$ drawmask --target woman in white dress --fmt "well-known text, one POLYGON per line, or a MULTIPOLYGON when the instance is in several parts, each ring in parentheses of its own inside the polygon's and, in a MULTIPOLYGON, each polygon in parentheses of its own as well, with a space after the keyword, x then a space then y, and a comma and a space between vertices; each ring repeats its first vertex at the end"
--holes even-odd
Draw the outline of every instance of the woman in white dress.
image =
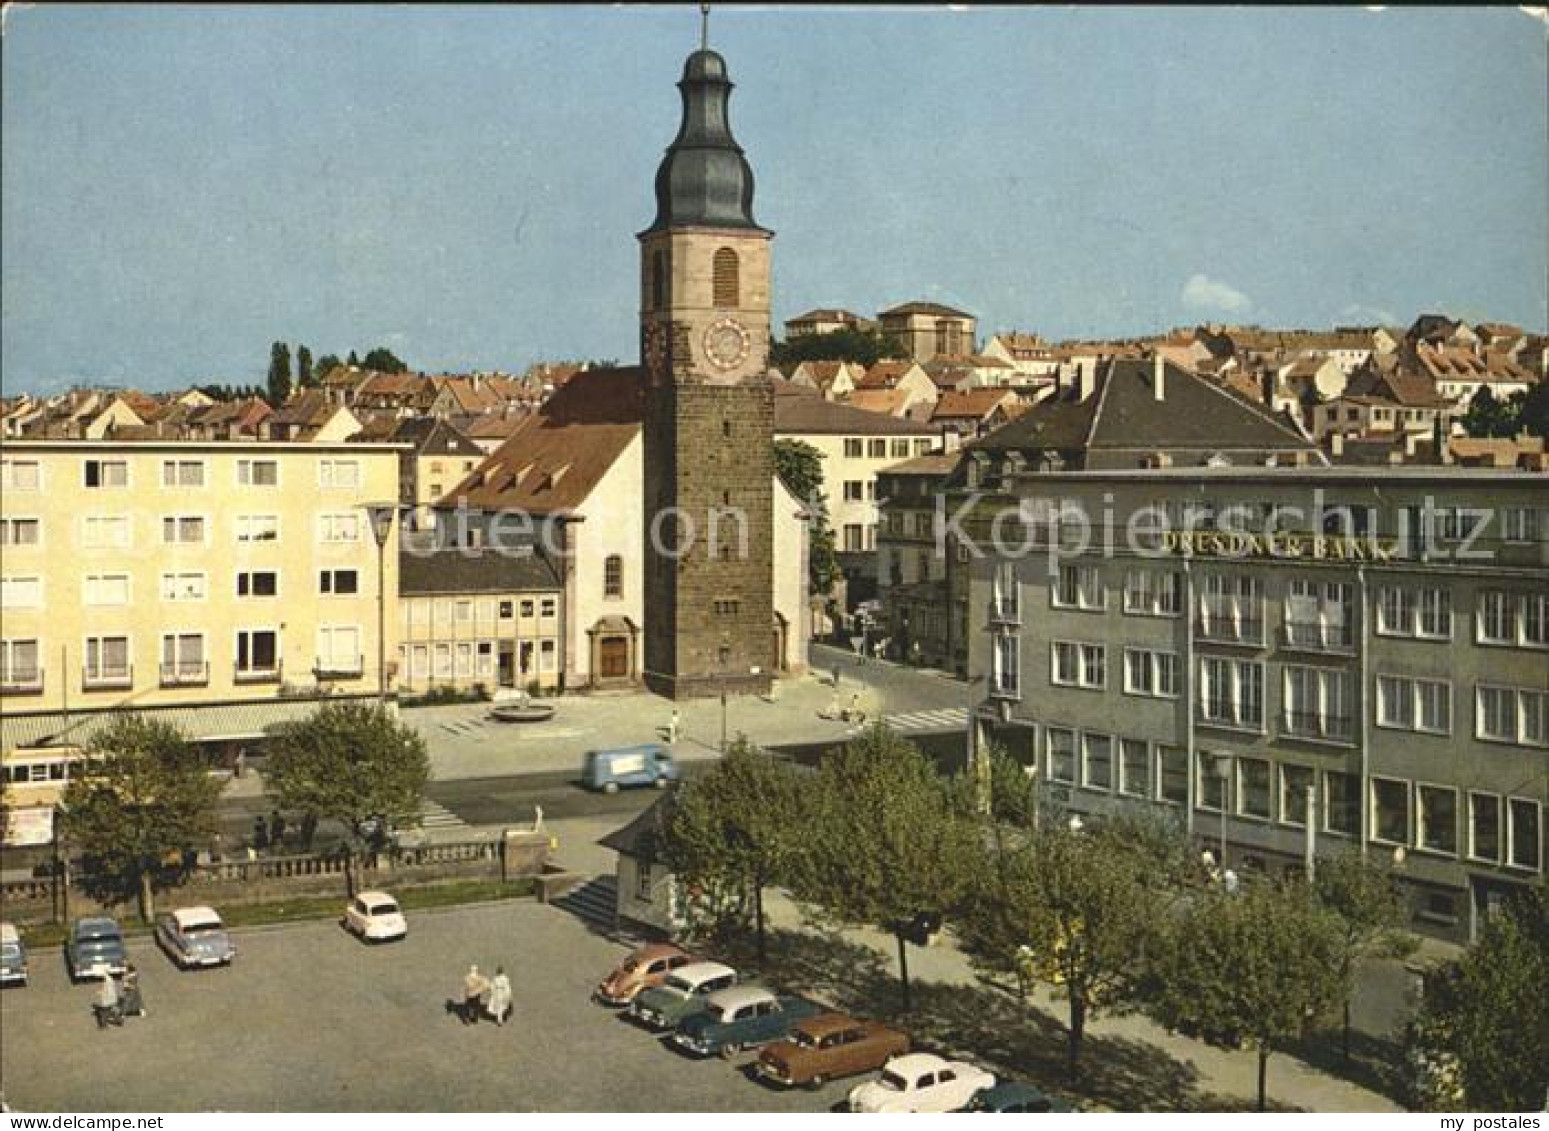
POLYGON ((512 1009, 512 991, 510 981, 502 967, 498 967, 490 985, 488 1008, 497 1025, 502 1025, 512 1009))

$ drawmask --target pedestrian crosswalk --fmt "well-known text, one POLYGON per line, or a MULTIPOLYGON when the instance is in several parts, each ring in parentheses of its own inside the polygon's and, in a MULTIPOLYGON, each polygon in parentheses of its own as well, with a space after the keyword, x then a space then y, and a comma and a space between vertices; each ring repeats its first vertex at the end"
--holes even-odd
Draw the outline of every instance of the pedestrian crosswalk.
POLYGON ((919 733, 961 731, 966 728, 968 715, 967 708, 954 707, 886 715, 883 720, 890 729, 900 733, 919 733))

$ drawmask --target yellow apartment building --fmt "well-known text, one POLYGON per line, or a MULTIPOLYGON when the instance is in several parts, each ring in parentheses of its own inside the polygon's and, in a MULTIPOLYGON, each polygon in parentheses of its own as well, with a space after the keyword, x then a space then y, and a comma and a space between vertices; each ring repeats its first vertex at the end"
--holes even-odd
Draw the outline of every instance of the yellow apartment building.
POLYGON ((111 711, 129 710, 171 722, 216 754, 230 757, 276 722, 308 715, 324 697, 374 698, 393 687, 397 618, 397 530, 380 551, 367 503, 397 504, 400 445, 340 443, 18 440, 0 444, 0 758, 18 808, 49 806, 69 775, 70 753, 90 739, 111 711), (388 637, 379 653, 379 624, 388 637))

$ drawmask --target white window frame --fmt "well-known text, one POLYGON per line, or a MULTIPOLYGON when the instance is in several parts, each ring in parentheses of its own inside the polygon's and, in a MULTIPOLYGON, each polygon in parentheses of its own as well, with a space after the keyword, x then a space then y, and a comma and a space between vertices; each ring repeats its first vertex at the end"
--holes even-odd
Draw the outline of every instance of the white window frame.
POLYGON ((1302 795, 1302 787, 1295 785, 1288 777, 1289 772, 1304 772, 1307 776, 1307 786, 1317 790, 1318 774, 1316 767, 1300 763, 1288 762, 1277 762, 1274 775, 1278 780, 1278 823, 1289 827, 1305 829, 1305 800, 1302 795))
POLYGON ((45 672, 44 657, 44 641, 35 635, 0 638, 0 685, 18 688, 31 688, 41 686, 45 672), (32 678, 21 679, 23 672, 17 667, 16 652, 19 646, 31 644, 34 655, 32 667, 24 673, 32 678))
POLYGON ((282 571, 276 568, 238 569, 233 580, 233 595, 240 600, 276 600, 283 592, 282 571), (259 574, 273 574, 275 591, 273 594, 254 594, 251 578, 259 574), (240 592, 242 577, 249 578, 248 593, 240 592))
POLYGON ((1125 648, 1123 652, 1124 690, 1126 694, 1161 699, 1177 699, 1180 693, 1179 660, 1176 652, 1155 649, 1125 648), (1132 666, 1135 657, 1143 658, 1144 682, 1137 683, 1131 678, 1135 673, 1132 666), (1171 673, 1171 681, 1161 678, 1168 669, 1171 673), (1170 687, 1163 686, 1170 681, 1170 687))
POLYGON ((234 630, 233 640, 232 669, 235 676, 269 676, 282 672, 283 660, 283 634, 280 626, 259 625, 238 628, 234 630), (240 666, 241 642, 243 636, 249 637, 248 646, 250 662, 253 654, 253 637, 261 633, 271 634, 274 638, 274 667, 270 668, 245 667, 240 666))
POLYGON ((360 543, 361 537, 361 516, 357 511, 321 512, 317 517, 317 543, 325 545, 347 545, 360 543), (348 536, 343 535, 347 530, 348 536))
POLYGON ((131 575, 123 572, 86 574, 82 576, 82 605, 90 607, 118 607, 130 605, 133 600, 131 575), (108 586, 120 586, 122 596, 118 599, 105 599, 101 589, 108 586))
POLYGON ((316 661, 319 668, 331 672, 359 673, 364 671, 364 634, 360 624, 318 624, 316 634, 316 661), (345 649, 341 660, 339 641, 340 636, 346 641, 353 640, 353 645, 345 649))
POLYGON ((103 457, 87 457, 82 459, 82 470, 81 483, 84 490, 101 490, 128 489, 134 485, 129 460, 125 458, 103 457), (123 467, 123 483, 104 482, 103 469, 109 466, 123 467), (87 468, 93 464, 97 465, 99 482, 95 485, 87 485, 87 468))
POLYGON ((208 482, 206 461, 202 459, 167 458, 161 461, 161 487, 168 489, 197 489, 204 488, 208 482), (197 470, 197 482, 183 482, 183 473, 191 468, 197 470))
POLYGON ((203 514, 162 514, 161 519, 161 546, 203 546, 208 544, 210 533, 210 521, 208 516, 203 514), (199 538, 191 540, 183 538, 184 523, 198 522, 199 538), (169 521, 173 523, 177 537, 169 540, 167 536, 167 525, 169 521))
POLYGON ((318 594, 322 597, 352 600, 361 596, 361 570, 353 567, 329 567, 318 570, 318 594), (355 574, 355 588, 353 592, 342 593, 338 591, 339 574, 355 574))
POLYGON ((282 484, 280 460, 273 458, 249 457, 236 460, 235 475, 236 486, 242 487, 279 488, 282 484), (255 482, 253 478, 253 469, 259 466, 272 466, 274 471, 274 483, 255 482))
POLYGON ((1506 831, 1503 847, 1503 864, 1512 869, 1536 874, 1542 872, 1544 867, 1543 834, 1544 807, 1537 799, 1518 796, 1508 796, 1505 800, 1506 831), (1536 834, 1533 838, 1534 848, 1537 864, 1520 864, 1515 861, 1516 849, 1516 823, 1515 804, 1522 804, 1532 807, 1535 814, 1534 822, 1536 834))
POLYGON ((9 492, 29 492, 41 490, 44 484, 44 471, 42 460, 6 458, 0 460, 0 491, 9 492), (30 475, 22 476, 17 473, 23 469, 30 469, 30 475))
POLYGON ((1275 818, 1276 778, 1274 763, 1268 758, 1246 755, 1238 755, 1233 758, 1235 787, 1233 792, 1234 808, 1233 815, 1245 820, 1269 822, 1275 818), (1246 810, 1247 776, 1244 769, 1249 766, 1263 766, 1265 813, 1253 813, 1246 810))
POLYGON ((279 542, 281 535, 281 523, 280 516, 276 514, 241 514, 234 517, 234 528, 236 541, 243 544, 270 542, 279 542))
POLYGON ((1370 843, 1408 847, 1413 838, 1415 829, 1414 794, 1413 783, 1407 779, 1392 778, 1382 775, 1369 775, 1367 823, 1370 843), (1391 840, 1380 835, 1378 817, 1378 782, 1401 785, 1405 791, 1405 829, 1401 840, 1391 840))
POLYGON ((1100 567, 1078 564, 1062 564, 1050 588, 1050 598, 1052 607, 1060 609, 1089 612, 1101 612, 1106 610, 1106 590, 1103 584, 1100 567), (1073 602, 1067 602, 1061 592, 1067 570, 1074 571, 1075 592, 1073 602))
POLYGON ((1045 726, 1045 759, 1046 775, 1051 783, 1072 786, 1076 785, 1081 768, 1082 751, 1078 732, 1073 728, 1045 726), (1068 778, 1055 777, 1055 735, 1069 735, 1070 774, 1068 778))
POLYGON ((133 673, 134 643, 131 634, 115 632, 83 637, 81 656, 83 672, 87 681, 106 682, 121 676, 132 679, 133 673), (102 665, 104 642, 119 640, 124 642, 125 667, 121 673, 116 671, 110 672, 102 665))
POLYGON ((1414 849, 1429 855, 1456 859, 1462 846, 1458 826, 1462 813, 1458 787, 1431 782, 1415 780, 1412 792, 1414 849), (1454 802, 1454 812, 1453 847, 1451 851, 1426 844, 1426 813, 1423 801, 1426 791, 1451 794, 1454 802))
POLYGON ((1110 793, 1114 792, 1117 775, 1115 764, 1115 755, 1118 745, 1114 735, 1102 732, 1082 731, 1080 737, 1080 779, 1082 788, 1090 791, 1110 793), (1094 784, 1091 779, 1090 768, 1092 761, 1090 757, 1090 745, 1093 740, 1107 743, 1108 781, 1106 785, 1094 784))
POLYGON ((131 516, 118 514, 87 514, 80 517, 80 544, 83 549, 127 549, 133 546, 133 524, 131 516), (110 537, 100 537, 107 533, 110 537))
POLYGON ((1153 792, 1153 776, 1155 764, 1151 743, 1141 739, 1125 738, 1121 736, 1115 739, 1118 753, 1116 760, 1115 789, 1120 796, 1142 799, 1150 799, 1153 792), (1126 751, 1135 749, 1139 748, 1143 772, 1139 790, 1134 788, 1127 770, 1126 751))
POLYGON ((1507 847, 1507 810, 1505 796, 1490 791, 1467 790, 1465 801, 1466 807, 1465 820, 1466 842, 1461 846, 1468 860, 1481 863, 1500 864, 1505 858, 1507 847), (1497 849, 1497 856, 1486 856, 1478 854, 1476 842, 1475 798, 1482 798, 1495 802, 1497 849))
POLYGON ((208 592, 208 575, 203 571, 163 571, 160 575, 159 598, 165 602, 197 602, 206 600, 208 592), (189 584, 196 581, 194 585, 189 584))
POLYGON ((321 458, 318 465, 318 484, 321 489, 356 489, 360 487, 362 469, 360 459, 321 458), (345 482, 340 480, 339 471, 349 468, 350 474, 345 482))
POLYGON ((0 609, 40 609, 44 607, 45 587, 44 579, 38 575, 0 575, 0 609), (27 586, 28 597, 24 599, 18 586, 27 586))
POLYGON ((1376 701, 1374 716, 1375 725, 1381 728, 1427 734, 1446 736, 1452 733, 1452 686, 1450 681, 1382 673, 1378 673, 1375 682, 1376 701), (1438 687, 1444 689, 1446 724, 1440 728, 1426 725, 1423 718, 1424 690, 1438 687), (1408 717, 1396 719, 1391 709, 1400 703, 1404 707, 1408 717))
POLYGON ((1051 641, 1051 659, 1050 678, 1052 683, 1057 686, 1086 690, 1104 690, 1106 686, 1106 646, 1101 644, 1066 640, 1051 641), (1063 647, 1072 648, 1075 662, 1074 679, 1062 679, 1058 651, 1063 647), (1088 668, 1092 649, 1097 651, 1103 675, 1102 681, 1094 682, 1088 680, 1088 668))
POLYGON ((1475 738, 1482 741, 1534 748, 1549 747, 1549 692, 1531 689, 1481 683, 1475 686, 1475 738), (1483 700, 1486 691, 1504 693, 1511 696, 1513 735, 1487 734, 1484 729, 1485 715, 1483 700), (1539 702, 1537 713, 1545 733, 1536 739, 1530 737, 1526 725, 1529 715, 1525 705, 1535 700, 1539 702))
POLYGON ((39 548, 43 546, 43 523, 40 517, 29 515, 17 515, 13 516, 0 516, 0 545, 13 549, 22 547, 39 548), (22 528, 23 524, 30 524, 36 536, 30 541, 23 541, 16 538, 16 533, 22 528))

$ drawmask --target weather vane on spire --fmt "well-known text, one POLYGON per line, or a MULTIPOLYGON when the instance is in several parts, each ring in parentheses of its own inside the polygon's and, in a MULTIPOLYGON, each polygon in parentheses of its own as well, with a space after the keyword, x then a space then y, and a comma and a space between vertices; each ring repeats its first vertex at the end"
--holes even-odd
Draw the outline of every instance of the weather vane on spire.
POLYGON ((708 50, 708 25, 710 9, 710 3, 701 3, 700 7, 702 18, 701 50, 708 50))

